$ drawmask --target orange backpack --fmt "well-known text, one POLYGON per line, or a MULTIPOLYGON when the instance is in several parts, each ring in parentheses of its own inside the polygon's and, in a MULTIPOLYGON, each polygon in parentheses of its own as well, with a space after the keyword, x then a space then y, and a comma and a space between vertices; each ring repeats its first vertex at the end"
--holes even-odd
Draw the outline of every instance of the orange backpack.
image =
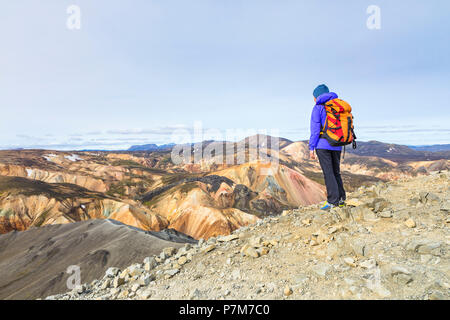
POLYGON ((353 144, 353 148, 356 149, 356 138, 354 131, 352 109, 350 105, 343 100, 337 98, 329 101, 324 105, 327 115, 324 126, 321 132, 320 136, 328 140, 331 146, 344 146, 349 144, 353 144))

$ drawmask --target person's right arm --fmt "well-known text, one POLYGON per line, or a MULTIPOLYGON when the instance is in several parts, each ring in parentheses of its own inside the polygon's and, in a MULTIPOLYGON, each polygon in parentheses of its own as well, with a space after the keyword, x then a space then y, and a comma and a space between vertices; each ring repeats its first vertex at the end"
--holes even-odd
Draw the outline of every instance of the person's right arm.
POLYGON ((310 125, 310 136, 309 143, 310 157, 314 159, 314 151, 317 146, 320 136, 321 126, 320 111, 319 109, 316 105, 313 109, 311 116, 310 125))

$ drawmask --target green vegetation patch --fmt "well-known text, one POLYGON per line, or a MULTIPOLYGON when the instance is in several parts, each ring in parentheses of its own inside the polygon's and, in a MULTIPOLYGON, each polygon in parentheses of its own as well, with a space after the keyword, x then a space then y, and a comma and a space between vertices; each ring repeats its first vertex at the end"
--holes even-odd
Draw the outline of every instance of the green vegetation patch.
POLYGON ((126 187, 133 188, 137 194, 142 194, 146 192, 151 186, 154 182, 154 180, 150 178, 133 175, 133 179, 142 179, 138 181, 134 181, 131 179, 126 179, 113 184, 109 188, 109 190, 105 193, 110 196, 117 194, 121 196, 126 196, 126 187))
POLYGON ((14 211, 11 209, 1 209, 0 207, 0 217, 9 218, 9 217, 14 216, 14 211))
POLYGON ((196 173, 180 172, 178 173, 170 173, 162 177, 162 183, 165 185, 175 184, 187 179, 199 178, 204 176, 208 173, 200 173, 202 174, 196 173))
POLYGON ((188 182, 186 183, 181 185, 179 190, 180 190, 181 193, 188 193, 192 190, 198 187, 198 184, 195 182, 188 182))
POLYGON ((64 183, 53 183, 51 184, 36 180, 19 177, 14 177, 0 176, 0 193, 7 192, 14 194, 20 194, 26 196, 41 195, 45 195, 50 198, 54 198, 58 200, 63 200, 69 198, 96 198, 101 199, 106 197, 103 194, 89 190, 74 184, 64 183))
POLYGON ((111 210, 110 208, 104 208, 103 212, 102 213, 104 217, 109 218, 109 215, 110 217, 112 211, 111 210))
POLYGON ((129 169, 137 169, 151 173, 156 174, 166 174, 166 171, 162 170, 163 169, 151 168, 147 167, 141 164, 131 160, 117 160, 111 163, 112 166, 120 166, 125 167, 129 169))
POLYGON ((38 215, 34 223, 34 226, 40 227, 45 221, 47 218, 48 214, 50 211, 50 209, 48 209, 44 211, 39 215, 38 215))

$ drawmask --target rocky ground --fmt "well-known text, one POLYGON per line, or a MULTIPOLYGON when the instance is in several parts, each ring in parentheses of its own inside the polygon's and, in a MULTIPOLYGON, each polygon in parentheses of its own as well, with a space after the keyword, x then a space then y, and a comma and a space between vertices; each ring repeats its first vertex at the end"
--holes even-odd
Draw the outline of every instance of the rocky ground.
POLYGON ((159 255, 151 256, 125 269, 109 268, 104 277, 64 294, 48 297, 46 299, 446 299, 450 299, 450 280, 449 245, 450 201, 449 172, 445 171, 406 180, 382 183, 369 187, 362 187, 348 196, 347 207, 334 209, 330 212, 321 212, 316 205, 283 212, 281 216, 265 218, 252 225, 238 229, 230 235, 211 238, 206 242, 201 240, 197 245, 185 245, 179 249, 167 248, 159 255))

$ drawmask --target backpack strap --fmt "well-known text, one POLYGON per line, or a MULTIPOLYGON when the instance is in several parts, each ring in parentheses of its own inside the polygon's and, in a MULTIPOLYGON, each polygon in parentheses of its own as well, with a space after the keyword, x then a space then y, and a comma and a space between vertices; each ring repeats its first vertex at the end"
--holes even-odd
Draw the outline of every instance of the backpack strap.
POLYGON ((352 147, 354 149, 358 148, 357 147, 356 138, 357 140, 355 133, 354 134, 354 130, 352 127, 351 131, 353 136, 352 147))

